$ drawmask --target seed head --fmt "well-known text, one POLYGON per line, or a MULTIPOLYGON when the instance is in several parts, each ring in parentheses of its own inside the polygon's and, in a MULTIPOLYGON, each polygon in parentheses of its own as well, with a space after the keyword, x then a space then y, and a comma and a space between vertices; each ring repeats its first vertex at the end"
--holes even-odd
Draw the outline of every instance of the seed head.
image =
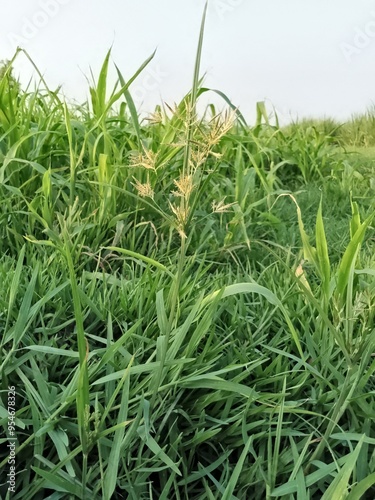
POLYGON ((204 148, 199 148, 195 150, 193 149, 191 152, 191 164, 193 168, 197 168, 203 164, 206 160, 209 152, 206 147, 204 148))
POLYGON ((136 189, 138 193, 141 197, 148 197, 152 199, 154 198, 154 192, 149 182, 143 183, 139 182, 136 178, 133 177, 135 183, 131 183, 136 189))
POLYGON ((236 202, 225 204, 225 197, 224 199, 218 202, 214 201, 212 204, 212 209, 213 213, 225 213, 230 211, 228 209, 236 204, 236 202))
POLYGON ((182 203, 181 205, 175 205, 170 202, 169 201, 170 208, 173 213, 175 217, 176 224, 176 228, 180 234, 181 238, 186 238, 185 227, 188 219, 189 213, 189 208, 185 206, 186 205, 182 203))
POLYGON ((219 143, 220 139, 233 127, 234 119, 234 113, 225 113, 223 117, 222 116, 214 117, 211 121, 212 125, 207 137, 207 140, 210 146, 211 147, 219 143))
POLYGON ((178 191, 174 191, 173 193, 175 196, 179 196, 184 198, 187 199, 189 198, 194 188, 192 177, 191 175, 184 175, 186 176, 181 176, 178 180, 174 180, 174 183, 178 189, 178 191))
POLYGON ((156 164, 157 154, 150 150, 145 150, 142 152, 134 153, 130 159, 130 167, 142 167, 146 169, 156 171, 156 164))
POLYGON ((149 123, 150 125, 154 125, 159 124, 163 122, 163 117, 160 110, 158 110, 153 113, 150 113, 148 117, 146 117, 146 119, 149 123))

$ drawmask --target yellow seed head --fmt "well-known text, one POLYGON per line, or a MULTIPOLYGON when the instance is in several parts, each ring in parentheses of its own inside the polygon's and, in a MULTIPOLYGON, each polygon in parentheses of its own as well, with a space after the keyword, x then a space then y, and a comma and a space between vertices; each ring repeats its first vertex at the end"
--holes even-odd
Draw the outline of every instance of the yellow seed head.
POLYGON ((184 205, 184 204, 179 205, 175 205, 170 202, 169 201, 170 208, 173 213, 175 217, 176 225, 176 227, 182 239, 186 237, 185 228, 188 219, 189 213, 189 208, 184 205))
POLYGON ((174 183, 178 189, 178 191, 174 191, 173 193, 175 196, 179 196, 184 198, 187 199, 189 198, 194 188, 192 177, 191 175, 184 175, 186 176, 181 176, 179 179, 174 181, 174 183))
POLYGON ((234 119, 234 112, 230 113, 226 112, 223 116, 214 117, 211 121, 211 128, 208 134, 207 139, 211 147, 219 143, 220 139, 233 127, 234 119))
POLYGON ((213 213, 224 213, 229 212, 229 208, 230 208, 236 204, 235 202, 227 204, 225 204, 225 197, 224 199, 218 202, 214 201, 212 204, 212 209, 213 213))
POLYGON ((149 123, 150 125, 154 125, 159 124, 163 122, 163 117, 160 111, 157 111, 153 113, 150 113, 148 117, 146 119, 149 123))
POLYGON ((131 183, 135 188, 140 196, 143 197, 148 197, 152 199, 154 198, 154 192, 149 182, 143 183, 139 182, 138 180, 134 178, 135 183, 131 183))
POLYGON ((142 152, 134 153, 130 159, 130 163, 129 166, 134 168, 137 167, 142 167, 146 169, 156 171, 156 164, 157 154, 150 150, 145 150, 141 153, 142 152))
POLYGON ((196 150, 192 150, 191 153, 191 164, 193 168, 197 168, 205 162, 207 158, 208 152, 207 148, 199 148, 196 150))

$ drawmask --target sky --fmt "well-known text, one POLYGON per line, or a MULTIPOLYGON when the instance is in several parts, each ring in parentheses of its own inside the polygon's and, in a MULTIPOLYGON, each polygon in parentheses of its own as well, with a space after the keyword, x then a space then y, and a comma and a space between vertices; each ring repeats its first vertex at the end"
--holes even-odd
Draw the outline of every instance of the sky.
MULTIPOLYGON (((334 117, 339 120, 345 120, 355 113, 362 113, 375 102, 375 0, 209 0, 201 69, 206 87, 222 90, 250 121, 254 118, 256 102, 265 100, 269 110, 275 109, 283 122, 298 117, 334 117)), ((150 112, 162 101, 172 104, 179 101, 191 87, 196 49, 205 0, 3 0, 0 22, 0 59, 11 59, 17 46, 24 48, 41 71, 51 89, 61 85, 67 98, 81 101, 87 98, 90 67, 96 79, 108 48, 112 47, 112 62, 117 64, 126 79, 130 78, 142 63, 157 49, 154 58, 130 89, 140 112, 150 112)), ((21 53, 15 63, 15 74, 26 83, 32 74, 32 65, 21 53)), ((219 107, 224 104, 214 93, 206 97, 219 107)), ((115 72, 113 63, 109 79, 115 83, 115 72)))

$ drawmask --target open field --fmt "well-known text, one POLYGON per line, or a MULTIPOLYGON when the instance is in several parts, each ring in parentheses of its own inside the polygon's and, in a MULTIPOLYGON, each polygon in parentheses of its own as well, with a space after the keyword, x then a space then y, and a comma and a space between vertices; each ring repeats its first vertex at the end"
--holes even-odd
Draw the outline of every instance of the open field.
POLYGON ((109 53, 97 81, 92 83, 89 102, 79 106, 65 103, 59 91, 49 90, 41 75, 39 88, 21 89, 8 66, 2 69, 0 84, 0 300, 1 444, 2 498, 7 498, 14 460, 17 472, 12 499, 228 499, 358 499, 375 497, 375 384, 375 315, 374 206, 375 119, 371 113, 341 126, 332 122, 304 122, 283 128, 269 122, 265 108, 259 102, 257 123, 250 126, 229 101, 228 112, 219 114, 210 105, 202 118, 195 113, 196 100, 206 91, 199 80, 199 49, 192 90, 177 106, 159 106, 147 121, 138 118, 127 82, 119 71, 116 89, 107 88, 109 53))

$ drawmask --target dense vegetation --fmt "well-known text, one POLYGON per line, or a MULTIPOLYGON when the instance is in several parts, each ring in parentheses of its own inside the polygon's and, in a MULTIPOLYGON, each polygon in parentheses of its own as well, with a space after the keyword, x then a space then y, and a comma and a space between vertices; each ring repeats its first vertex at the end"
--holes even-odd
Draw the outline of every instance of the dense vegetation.
MULTIPOLYGON (((301 122, 284 128, 270 122, 263 104, 259 102, 257 123, 251 127, 224 96, 229 111, 220 114, 210 105, 202 117, 196 114, 195 103, 205 89, 199 80, 200 42, 192 90, 176 107, 158 107, 148 120, 140 120, 128 89, 133 79, 125 82, 120 70, 115 90, 107 90, 108 54, 97 82, 92 84, 90 102, 79 106, 64 103, 59 91, 51 91, 41 76, 37 89, 22 89, 12 75, 12 61, 2 69, 0 84, 0 266, 1 394, 0 419, 4 429, 0 465, 4 477, 8 472, 7 387, 16 386, 16 499, 123 498, 136 499, 354 499, 375 497, 374 415, 375 411, 374 248, 372 221, 375 208, 372 146, 375 140, 373 113, 341 126, 329 120, 301 122)), ((7 487, 3 478, 2 494, 5 499, 7 487)))

